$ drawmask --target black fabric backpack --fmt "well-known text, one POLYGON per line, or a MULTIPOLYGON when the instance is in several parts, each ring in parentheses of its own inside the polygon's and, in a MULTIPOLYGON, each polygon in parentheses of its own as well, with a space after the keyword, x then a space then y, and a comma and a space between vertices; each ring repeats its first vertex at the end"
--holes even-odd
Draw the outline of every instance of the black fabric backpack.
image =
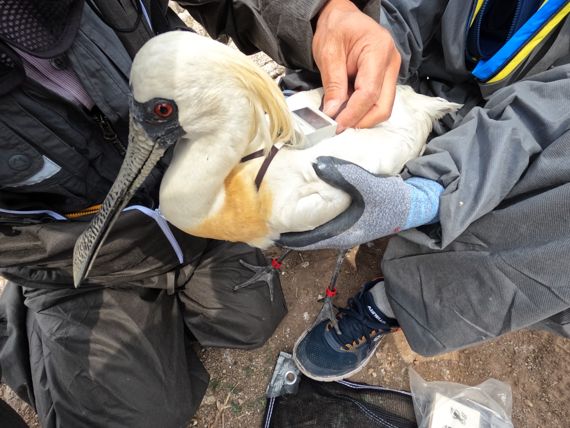
MULTIPOLYGON (((115 177, 123 158, 128 140, 128 76, 132 58, 138 49, 155 34, 184 26, 164 0, 146 0, 142 2, 128 0, 4 0, 0 17, 0 156, 0 211, 52 210, 64 214, 80 212, 102 202, 115 177), (49 58, 55 67, 72 67, 97 106, 90 111, 72 104, 26 77, 18 50, 42 58, 49 58)), ((161 175, 159 166, 132 202, 151 207, 156 205, 158 185, 161 175)))

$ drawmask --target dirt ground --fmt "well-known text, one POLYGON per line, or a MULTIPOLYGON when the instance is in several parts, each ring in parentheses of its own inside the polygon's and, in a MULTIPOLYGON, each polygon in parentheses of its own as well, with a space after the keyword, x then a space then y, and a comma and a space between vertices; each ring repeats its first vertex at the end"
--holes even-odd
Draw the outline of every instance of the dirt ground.
MULTIPOLYGON (((570 378, 567 373, 570 362, 570 340, 543 332, 520 331, 473 348, 432 358, 424 358, 411 351, 402 332, 387 337, 367 367, 350 380, 405 390, 409 390, 408 368, 412 367, 427 381, 441 380, 471 385, 477 385, 490 377, 510 384, 513 395, 513 424, 518 428, 551 427, 570 427, 570 410, 567 404, 570 397, 570 378)), ((336 257, 334 252, 320 251, 316 252, 293 253, 285 260, 282 283, 289 310, 288 314, 268 343, 258 350, 245 351, 206 349, 201 352, 202 359, 211 376, 210 388, 193 422, 197 427, 260 427, 265 404, 264 393, 279 351, 291 352, 296 339, 311 323, 321 306, 317 299, 327 285, 336 257)), ((345 262, 339 278, 339 303, 358 290, 362 283, 380 274, 378 262, 386 241, 376 241, 373 246, 362 248, 357 257, 357 270, 345 262)))
MULTIPOLYGON (((368 366, 350 380, 405 390, 409 390, 408 368, 413 367, 426 381, 442 380, 471 385, 476 385, 491 377, 510 384, 513 395, 513 423, 518 428, 553 427, 570 427, 570 377, 567 372, 570 365, 570 340, 543 332, 520 331, 469 349, 432 358, 424 358, 411 351, 402 333, 396 333, 387 337, 368 366)), ((265 391, 280 351, 291 352, 296 339, 312 322, 321 305, 317 300, 326 287, 336 259, 335 251, 293 252, 285 259, 282 275, 282 284, 289 311, 271 339, 261 348, 251 351, 224 349, 202 349, 199 354, 211 377, 209 388, 200 408, 188 427, 219 428, 261 427, 265 404, 265 391)), ((361 248, 356 258, 356 270, 345 261, 339 279, 338 304, 357 291, 362 283, 381 274, 378 263, 386 243, 385 239, 361 248)), ((0 397, 7 401, 24 417, 31 427, 40 427, 33 412, 4 385, 0 389, 0 397)), ((268 257, 278 256, 281 252, 272 249, 267 252, 268 257)))
MULTIPOLYGON (((442 380, 471 385, 476 385, 491 377, 510 384, 513 395, 513 421, 516 428, 570 427, 570 377, 567 372, 570 365, 570 341, 544 332, 520 331, 473 348, 432 358, 424 358, 412 352, 401 332, 393 334, 386 338, 367 367, 350 380, 405 390, 409 390, 408 368, 413 367, 426 381, 442 380)), ((188 427, 227 428, 260 427, 265 406, 265 390, 280 350, 291 352, 296 339, 311 323, 321 306, 317 301, 328 283, 337 255, 331 250, 290 254, 283 264, 282 285, 290 311, 267 344, 257 350, 247 351, 224 349, 203 349, 198 353, 211 376, 209 388, 200 408, 188 427)), ((380 274, 378 262, 387 242, 383 239, 361 249, 356 259, 356 269, 345 262, 339 278, 339 293, 336 304, 341 304, 359 289, 361 284, 380 274)), ((19 399, 6 385, 0 385, 0 397, 12 405, 33 428, 39 426, 33 410, 19 399)), ((253 59, 274 78, 284 70, 262 54, 256 54, 253 59)), ((187 23, 199 29, 186 13, 175 8, 187 23)), ((280 255, 279 250, 268 250, 268 257, 280 255)))

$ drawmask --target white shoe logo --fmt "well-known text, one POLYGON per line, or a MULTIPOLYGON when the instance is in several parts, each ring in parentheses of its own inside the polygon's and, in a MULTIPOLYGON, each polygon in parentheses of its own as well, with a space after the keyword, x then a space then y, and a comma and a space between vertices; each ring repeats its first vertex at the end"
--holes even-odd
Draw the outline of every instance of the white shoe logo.
POLYGON ((376 319, 383 324, 387 324, 386 323, 374 310, 370 305, 367 305, 367 308, 369 311, 373 316, 376 319))

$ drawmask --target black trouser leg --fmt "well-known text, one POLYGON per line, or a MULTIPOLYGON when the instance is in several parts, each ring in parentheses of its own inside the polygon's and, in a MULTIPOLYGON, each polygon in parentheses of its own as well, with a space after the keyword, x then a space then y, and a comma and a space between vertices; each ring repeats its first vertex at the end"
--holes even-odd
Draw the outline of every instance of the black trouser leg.
POLYGON ((27 343, 3 339, 0 345, 0 361, 6 381, 15 391, 32 391, 31 402, 37 412, 43 427, 178 427, 184 426, 195 412, 208 383, 207 374, 188 346, 182 314, 176 296, 169 296, 165 291, 139 288, 77 290, 73 289, 45 290, 23 289, 9 282, 0 304, 0 318, 6 321, 9 332, 24 331, 27 336, 27 343), (10 315, 26 312, 25 322, 10 315))
POLYGON ((287 311, 277 271, 274 278, 274 299, 271 303, 268 286, 264 281, 234 292, 233 287, 247 279, 253 274, 239 263, 240 259, 254 265, 266 265, 267 261, 261 252, 246 245, 215 241, 211 241, 191 279, 179 294, 180 300, 184 308, 184 317, 187 326, 203 346, 209 346, 243 348, 252 348, 260 346, 270 337, 287 311))

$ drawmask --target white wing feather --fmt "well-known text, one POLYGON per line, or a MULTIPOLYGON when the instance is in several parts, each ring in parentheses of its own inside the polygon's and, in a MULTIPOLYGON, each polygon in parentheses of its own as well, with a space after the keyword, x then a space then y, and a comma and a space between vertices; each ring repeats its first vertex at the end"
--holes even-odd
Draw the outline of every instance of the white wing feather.
MULTIPOLYGON (((273 195, 273 207, 270 224, 273 229, 282 232, 309 230, 332 219, 346 209, 351 202, 347 194, 327 184, 318 178, 312 167, 314 160, 320 156, 334 156, 354 163, 376 174, 396 174, 401 171, 406 162, 420 155, 424 149, 426 140, 435 121, 447 113, 457 110, 460 106, 440 98, 427 97, 416 93, 409 87, 399 85, 392 114, 389 120, 371 129, 351 129, 308 148, 299 150, 284 147, 273 161, 264 179, 271 190, 273 183, 280 193, 273 195)), ((310 105, 316 109, 321 105, 322 89, 294 94, 287 100, 290 110, 310 105)))

